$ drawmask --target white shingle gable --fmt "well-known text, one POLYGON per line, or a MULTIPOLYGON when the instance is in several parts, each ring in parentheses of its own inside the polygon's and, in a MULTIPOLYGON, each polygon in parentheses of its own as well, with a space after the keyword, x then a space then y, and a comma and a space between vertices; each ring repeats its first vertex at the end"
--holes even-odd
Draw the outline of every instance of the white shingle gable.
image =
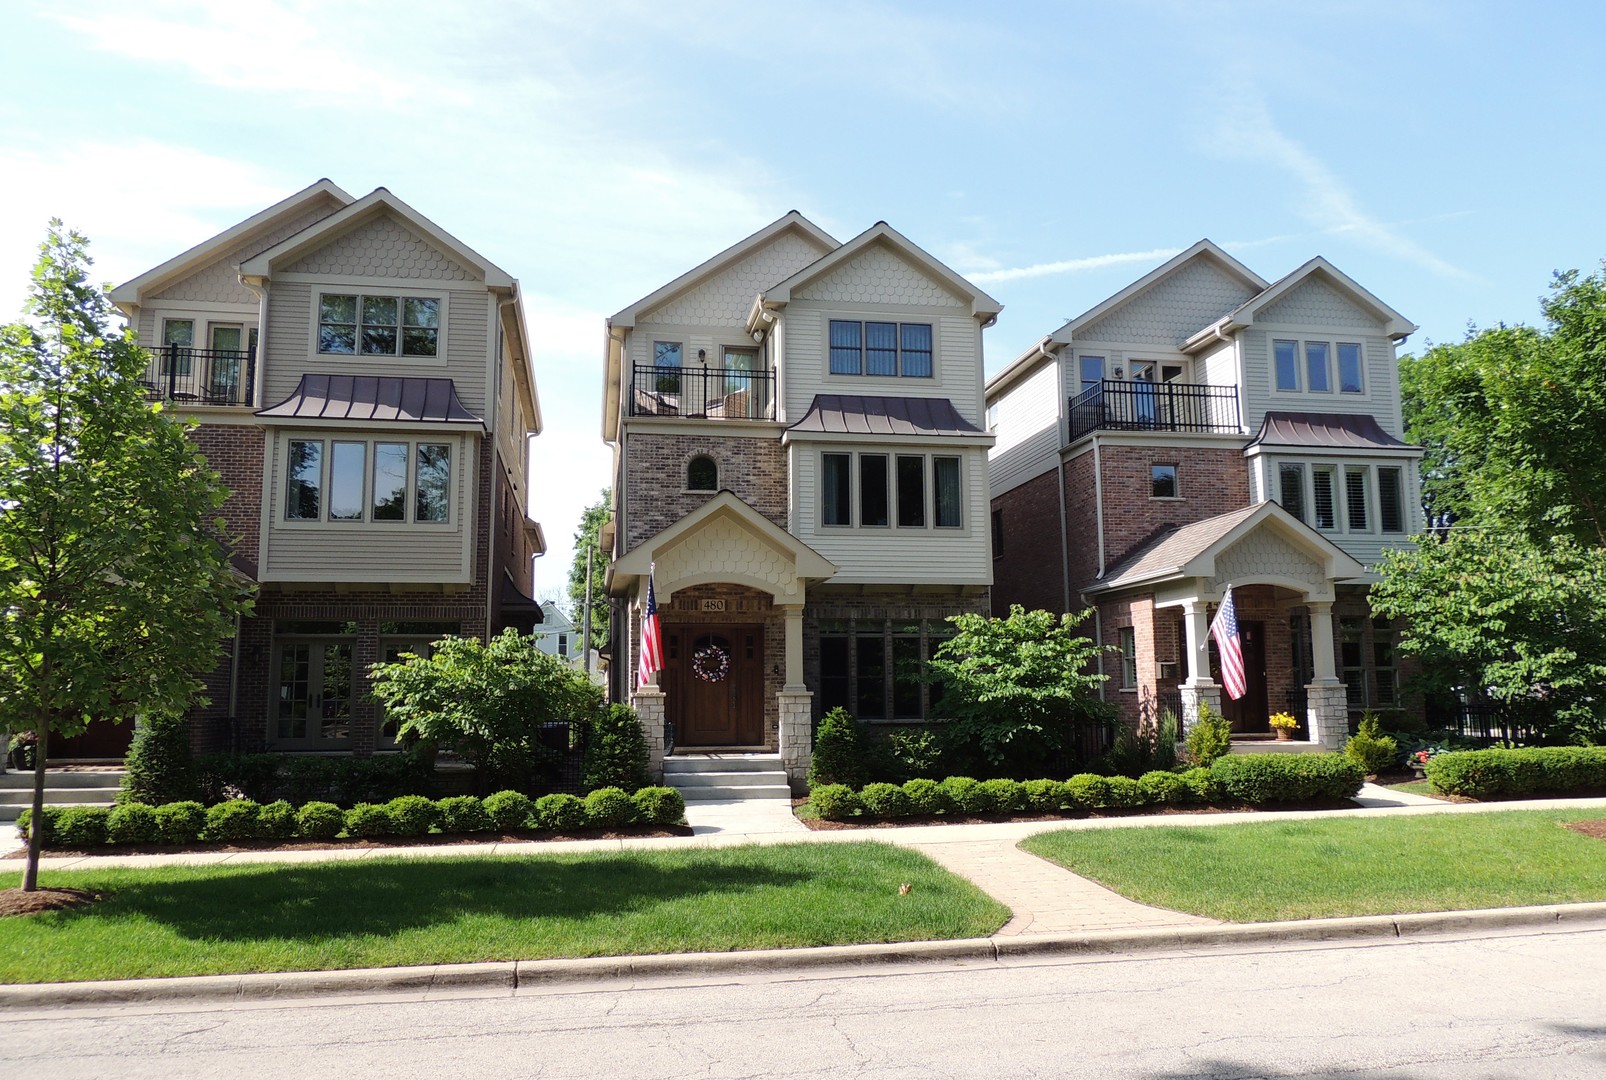
POLYGON ((875 244, 807 285, 795 294, 797 299, 831 302, 873 303, 894 307, 952 307, 970 304, 969 298, 960 296, 886 247, 875 244))
POLYGON ((1357 328, 1381 326, 1381 322, 1376 315, 1355 304, 1325 282, 1313 277, 1304 281, 1275 302, 1257 313, 1256 322, 1357 328))
POLYGON ((1175 349, 1198 331, 1232 311, 1255 295, 1255 290, 1202 257, 1179 268, 1112 312, 1090 325, 1076 330, 1076 340, 1148 344, 1175 349))
POLYGON ((346 233, 294 263, 288 272, 322 275, 346 275, 414 279, 478 280, 479 275, 417 235, 399 220, 388 214, 381 214, 346 233))
POLYGON ((694 288, 638 316, 638 322, 713 326, 742 325, 756 295, 820 258, 828 250, 797 232, 787 232, 694 288))

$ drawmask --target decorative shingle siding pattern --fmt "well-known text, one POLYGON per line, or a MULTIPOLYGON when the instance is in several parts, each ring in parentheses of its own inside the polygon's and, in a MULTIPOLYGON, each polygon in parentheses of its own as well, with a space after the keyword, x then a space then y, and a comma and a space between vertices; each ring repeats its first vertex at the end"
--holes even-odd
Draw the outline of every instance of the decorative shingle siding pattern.
POLYGON ((626 485, 629 503, 623 554, 709 501, 712 492, 686 491, 687 468, 694 456, 711 456, 718 467, 718 487, 730 491, 782 529, 787 528, 787 485, 785 452, 777 438, 737 438, 717 435, 663 435, 634 431, 627 436, 624 449, 626 485))
POLYGON ((756 294, 785 280, 826 253, 826 248, 795 232, 787 232, 696 287, 637 317, 638 325, 645 323, 742 326, 756 294))
POLYGON ((479 276, 413 232, 389 214, 383 214, 358 226, 293 264, 288 272, 324 275, 341 275, 417 279, 479 280, 479 276))
POLYGON ((794 560, 757 537, 745 526, 728 517, 720 516, 704 523, 666 551, 659 551, 656 562, 658 575, 667 587, 684 579, 699 575, 756 585, 761 582, 792 603, 800 598, 803 586, 797 579, 794 560))
POLYGON ((1381 326, 1378 318, 1355 304, 1325 282, 1313 277, 1305 280, 1274 303, 1263 309, 1256 316, 1256 322, 1332 327, 1368 328, 1381 326))
POLYGON ((951 307, 966 302, 963 298, 889 249, 876 245, 867 248, 846 262, 796 292, 797 298, 833 302, 853 302, 882 304, 901 307, 951 307))
POLYGON ((238 283, 238 264, 251 256, 273 246, 335 212, 340 206, 334 199, 325 197, 291 217, 285 219, 266 231, 241 241, 196 272, 174 282, 152 295, 152 299, 248 304, 255 307, 257 301, 255 296, 238 283))
POLYGON ((1248 300, 1253 294, 1250 288, 1208 260, 1200 258, 1182 267, 1094 323, 1075 333, 1077 341, 1097 342, 1102 341, 1148 344, 1176 347, 1192 335, 1248 300))
POLYGON ((1211 580, 1211 589, 1223 589, 1234 582, 1263 575, 1273 575, 1286 580, 1318 588, 1326 581, 1325 568, 1307 553, 1280 536, 1261 528, 1243 538, 1219 554, 1215 561, 1216 576, 1211 580))

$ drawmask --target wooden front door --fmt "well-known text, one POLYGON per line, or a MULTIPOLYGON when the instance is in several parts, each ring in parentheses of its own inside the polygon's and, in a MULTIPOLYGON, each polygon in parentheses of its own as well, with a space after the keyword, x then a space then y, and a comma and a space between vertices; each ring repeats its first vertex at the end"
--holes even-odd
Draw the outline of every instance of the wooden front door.
POLYGON ((754 625, 701 626, 666 627, 666 666, 664 671, 667 714, 674 730, 676 746, 755 746, 764 744, 763 717, 764 657, 763 627, 754 625))
MULTIPOLYGON (((1222 710, 1234 733, 1250 733, 1269 732, 1266 674, 1265 622, 1240 620, 1239 629, 1245 669, 1246 691, 1242 698, 1233 700, 1222 690, 1222 710)), ((1211 649, 1215 680, 1220 684, 1219 659, 1215 650, 1211 649)))

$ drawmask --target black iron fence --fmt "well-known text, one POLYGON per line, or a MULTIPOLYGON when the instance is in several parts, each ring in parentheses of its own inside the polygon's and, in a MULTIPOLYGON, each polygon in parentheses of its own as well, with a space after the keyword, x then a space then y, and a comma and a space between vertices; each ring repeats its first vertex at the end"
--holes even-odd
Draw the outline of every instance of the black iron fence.
POLYGON ((1542 741, 1543 722, 1532 716, 1524 715, 1511 705, 1476 697, 1466 699, 1446 694, 1429 694, 1425 700, 1425 718, 1431 730, 1452 732, 1467 738, 1493 743, 1505 741, 1533 745, 1542 741))
POLYGON ((177 403, 216 406, 252 406, 257 351, 253 348, 238 350, 197 349, 185 346, 167 345, 147 349, 152 356, 140 380, 151 398, 177 403))
POLYGON ((718 420, 773 420, 775 415, 775 380, 773 371, 692 367, 672 368, 640 363, 633 370, 628 408, 629 416, 660 416, 718 420))
POLYGON ((1087 434, 1101 430, 1236 434, 1241 431, 1238 395, 1236 387, 1177 383, 1157 383, 1142 381, 1103 380, 1069 401, 1069 440, 1074 441, 1087 434))

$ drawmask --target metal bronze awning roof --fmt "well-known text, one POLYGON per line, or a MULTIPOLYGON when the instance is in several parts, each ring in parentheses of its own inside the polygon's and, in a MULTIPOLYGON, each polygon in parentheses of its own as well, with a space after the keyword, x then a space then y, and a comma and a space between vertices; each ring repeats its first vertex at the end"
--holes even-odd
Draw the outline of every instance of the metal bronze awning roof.
POLYGON ((483 426, 483 420, 469 411, 459 398, 452 379, 444 378, 304 374, 294 391, 281 402, 258 411, 256 415, 271 418, 469 424, 483 426))
POLYGON ((961 416, 948 399, 941 398, 841 395, 816 395, 807 414, 788 430, 792 432, 870 435, 975 437, 987 435, 961 416))
POLYGON ((1266 445, 1358 450, 1385 450, 1406 451, 1420 449, 1395 438, 1384 431, 1373 416, 1364 414, 1304 413, 1268 411, 1250 448, 1266 445))

